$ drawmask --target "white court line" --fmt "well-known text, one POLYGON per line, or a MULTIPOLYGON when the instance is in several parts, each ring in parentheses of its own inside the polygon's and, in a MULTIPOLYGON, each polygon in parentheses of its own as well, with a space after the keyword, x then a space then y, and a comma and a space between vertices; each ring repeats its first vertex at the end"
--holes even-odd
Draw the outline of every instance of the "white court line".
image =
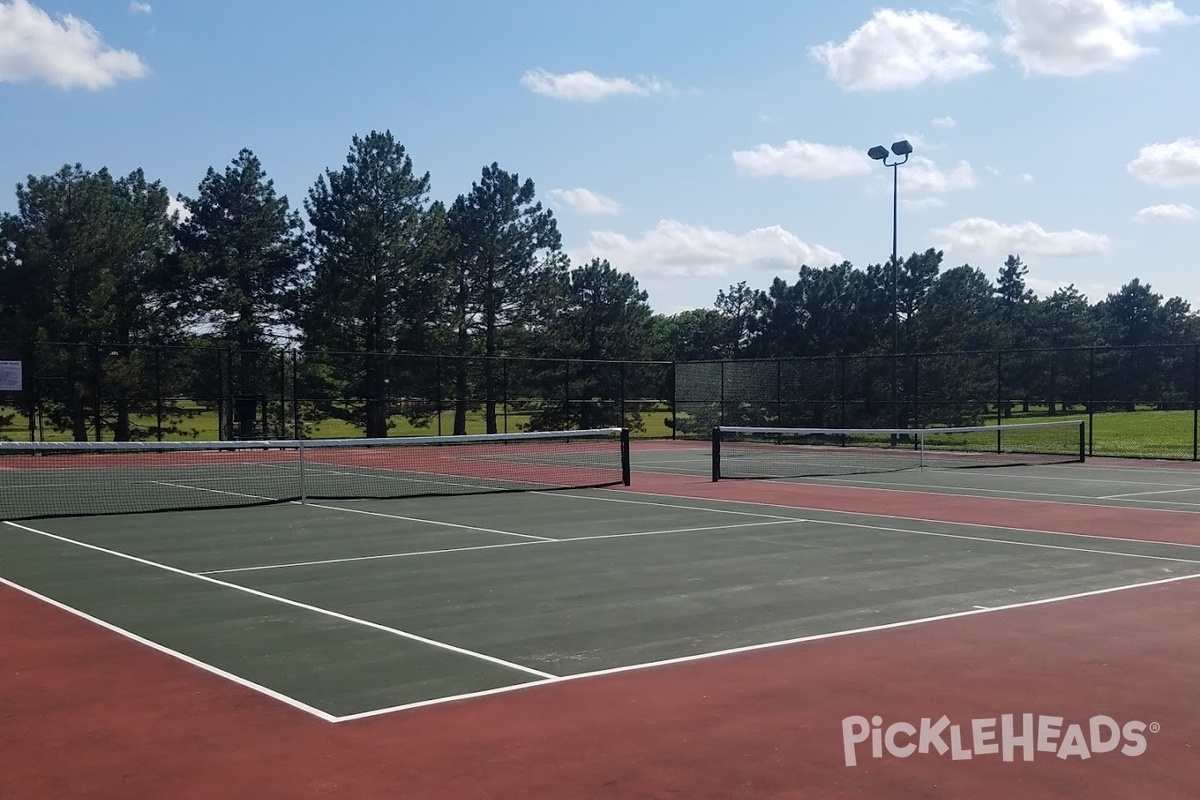
POLYGON ((547 546, 553 544, 568 544, 573 542, 606 540, 674 534, 725 530, 775 525, 807 523, 811 520, 795 518, 726 525, 681 528, 594 535, 542 541, 528 541, 404 552, 276 564, 222 569, 197 572, 196 575, 212 575, 283 569, 297 567, 317 566, 433 555, 529 546, 547 546))
POLYGON ((20 592, 142 645, 259 693, 328 722, 335 722, 338 718, 326 712, 264 686, 160 644, 140 636, 125 629, 46 596, 0 576, 0 583, 20 592))
POLYGON ((660 467, 656 466, 652 466, 634 467, 633 472, 638 473, 679 475, 693 477, 708 477, 711 473, 711 468, 707 467, 703 470, 691 470, 681 467, 660 467))
MULTIPOLYGON (((1017 541, 1006 539, 887 526, 829 520, 819 520, 807 519, 810 523, 878 531, 906 533, 915 535, 1025 547, 1065 551, 1139 559, 1194 564, 1200 565, 1200 557, 1193 559, 1130 553, 1108 550, 1041 543, 1017 541)), ((666 505, 652 502, 625 500, 603 497, 586 498, 602 501, 636 503, 653 506, 666 505)), ((1144 544, 1151 544, 1140 540, 1132 540, 1144 544)), ((569 497, 586 497, 573 495, 563 495, 569 497)), ((1193 547, 1190 545, 1174 545, 1182 547, 1193 547)), ((1038 533, 1053 533, 1045 530, 1038 533)), ((685 508, 689 506, 667 506, 685 508)), ((1106 539, 1112 537, 1096 537, 1106 539)))
MULTIPOLYGON (((762 643, 663 660, 636 664, 566 676, 550 676, 543 679, 494 689, 437 698, 331 718, 334 723, 349 722, 413 709, 499 694, 525 690, 547 684, 580 680, 628 672, 645 670, 810 642, 902 628, 982 614, 1039 606, 1136 589, 1162 585, 1194 579, 1200 575, 1188 575, 1059 596, 989 608, 976 608, 972 610, 854 629, 845 630, 762 643)), ((219 675, 227 677, 236 682, 328 720, 331 716, 252 683, 123 631, 100 620, 92 620, 103 626, 219 675)), ((105 549, 39 531, 34 532, 100 551, 105 549)), ((723 511, 700 506, 671 506, 698 510, 723 511)), ((245 588, 207 578, 211 582, 241 590, 245 588)), ((120 557, 138 561, 145 561, 125 554, 112 553, 120 557)), ((64 608, 87 619, 93 619, 80 612, 64 608)), ((170 567, 153 565, 174 572, 183 572, 170 567)), ((182 573, 202 579, 206 578, 190 573, 182 573)), ((32 530, 10 522, 15 527, 32 530)), ((645 503, 649 505, 669 505, 657 503, 645 503)))
POLYGON ((905 628, 937 622, 1053 604, 1137 589, 1159 586, 1196 579, 1199 575, 1188 575, 1131 584, 987 608, 981 608, 867 627, 836 631, 744 646, 656 661, 635 664, 557 677, 541 681, 535 681, 489 690, 445 697, 384 708, 339 717, 334 721, 339 724, 426 707, 481 697, 527 690, 550 684, 559 684, 631 672, 640 671, 813 642, 905 628))
POLYGON ((154 481, 165 486, 253 499, 266 500, 316 508, 427 524, 437 526, 503 535, 538 541, 559 541, 552 538, 450 522, 438 520, 412 517, 388 513, 346 508, 310 502, 290 501, 283 501, 273 498, 181 484, 154 481))
POLYGON ((501 530, 431 519, 413 517, 389 513, 347 508, 310 502, 302 504, 309 507, 398 520, 423 523, 438 526, 510 536, 536 541, 549 542, 561 541, 553 538, 501 530))
POLYGON ((157 485, 194 491, 252 499, 274 502, 286 502, 279 499, 263 496, 195 486, 166 481, 152 480, 150 483, 157 485))
MULTIPOLYGON (((692 511, 698 510, 721 514, 768 519, 806 521, 802 518, 792 516, 730 509, 712 508, 703 506, 665 503, 654 503, 647 501, 606 496, 586 495, 580 495, 563 492, 532 492, 528 494, 551 498, 567 498, 637 505, 650 505, 692 511)), ((621 490, 621 494, 628 494, 669 497, 679 499, 698 499, 703 500, 706 498, 693 498, 685 496, 659 494, 637 491, 621 490)), ((746 503, 742 505, 766 505, 764 504, 746 503)), ((783 508, 792 508, 788 506, 775 506, 783 508)))
POLYGON ((1152 491, 1127 493, 1105 496, 1097 499, 1108 500, 1139 497, 1149 495, 1155 495, 1190 492, 1200 492, 1200 486, 1195 487, 1190 487, 1152 491))
MULTIPOLYGON (((839 486, 869 488, 875 491, 892 491, 912 494, 910 489, 945 490, 967 497, 980 497, 980 493, 1001 495, 1000 499, 1016 502, 1044 504, 1052 501, 1048 499, 1030 499, 1026 498, 1062 498, 1085 502, 1074 502, 1069 505, 1113 509, 1121 507, 1095 501, 1103 498, 1055 493, 1043 493, 1014 490, 990 489, 973 486, 969 487, 880 481, 850 477, 821 476, 812 478, 786 479, 758 479, 758 482, 787 486, 839 486)), ((1121 502, 1169 505, 1197 505, 1197 511, 1177 508, 1147 508, 1137 509, 1161 513, 1173 513, 1194 515, 1200 512, 1200 504, 1184 503, 1172 503, 1168 501, 1142 500, 1131 499, 1121 502)), ((926 491, 925 494, 937 494, 939 491, 926 491)))
MULTIPOLYGON (((1119 466, 1095 463, 1095 459, 1106 459, 1123 460, 1118 457, 1096 455, 1089 457, 1089 461, 1081 466, 1088 471, 1114 471, 1122 474, 1139 473, 1150 473, 1168 475, 1200 475, 1200 470, 1187 460, 1177 459, 1149 458, 1129 458, 1123 459, 1128 466, 1119 466), (1153 463, 1171 463, 1179 466, 1167 467, 1142 466, 1153 463)), ((1051 470, 1080 468, 1081 464, 1037 465, 1051 470)))
POLYGON ((524 673, 544 678, 555 677, 548 673, 471 650, 363 619, 208 576, 195 573, 140 557, 30 527, 9 520, 3 524, 37 535, 179 575, 226 588, 314 613, 358 625, 430 646, 524 673))
MULTIPOLYGON (((1166 483, 1159 481, 1146 481, 1046 475, 1040 473, 1032 474, 1025 472, 1012 472, 1013 467, 983 468, 989 479, 1005 479, 1031 481, 1063 481, 1075 483, 1161 486, 1165 485, 1200 489, 1200 485, 1190 485, 1166 483)), ((1091 468, 1077 463, 1058 465, 1015 465, 1017 469, 1024 467, 1060 467, 1086 470, 1091 468)), ((946 474, 964 474, 961 470, 953 468, 942 468, 935 465, 926 467, 927 471, 938 472, 946 474)))
MULTIPOLYGON (((737 505, 746 505, 849 516, 896 520, 900 519, 949 526, 998 530, 1066 537, 1081 538, 1149 545, 1160 545, 1187 549, 1200 548, 1200 544, 1069 532, 1027 528, 981 523, 972 523, 874 513, 821 508, 719 498, 695 497, 654 492, 624 490, 622 492, 654 497, 737 505)), ((688 508, 727 513, 739 513, 755 516, 771 516, 713 508, 704 506, 670 504, 605 497, 563 494, 558 496, 616 502, 656 505, 684 509, 688 508)), ((824 520, 808 518, 809 522, 819 523, 824 520)), ((556 496, 545 492, 542 496, 556 496)), ((1110 506, 1098 506, 1104 508, 1113 508, 1110 506)))
POLYGON ((494 481, 497 485, 478 483, 464 483, 455 481, 412 477, 411 474, 442 474, 425 472, 419 473, 390 474, 379 471, 367 471, 359 472, 339 470, 335 471, 328 469, 314 469, 310 467, 307 472, 308 475, 364 478, 384 481, 433 484, 443 486, 452 486, 471 489, 489 489, 502 490, 514 483, 531 483, 526 481, 502 479, 482 479, 494 481))
POLYGON ((794 478, 763 478, 761 482, 789 485, 837 485, 874 487, 880 487, 885 490, 900 491, 898 487, 909 489, 948 491, 954 493, 1000 495, 1002 499, 1018 500, 1022 497, 1053 498, 1094 501, 1107 498, 1059 493, 1030 491, 1011 489, 997 489, 973 486, 950 485, 879 480, 854 476, 821 476, 805 477, 801 476, 794 478))

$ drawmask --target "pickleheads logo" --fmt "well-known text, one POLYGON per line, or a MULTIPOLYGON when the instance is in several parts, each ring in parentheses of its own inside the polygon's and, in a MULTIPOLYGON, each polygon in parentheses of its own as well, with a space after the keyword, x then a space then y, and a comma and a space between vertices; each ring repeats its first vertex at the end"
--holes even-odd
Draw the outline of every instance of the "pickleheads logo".
POLYGON ((1098 754, 1119 753, 1130 758, 1142 755, 1147 749, 1147 733, 1156 734, 1160 729, 1159 724, 1131 721, 1121 724, 1105 715, 1092 716, 1087 722, 1066 724, 1063 717, 1028 714, 1018 715, 1006 714, 996 718, 974 719, 960 725, 943 716, 939 719, 923 718, 916 724, 900 721, 885 725, 882 717, 851 716, 841 720, 846 767, 856 767, 860 758, 859 746, 874 759, 883 759, 885 754, 898 758, 935 753, 940 756, 950 755, 953 760, 968 760, 978 757, 998 756, 1008 763, 1020 758, 1027 762, 1035 760, 1036 754, 1043 753, 1065 760, 1075 758, 1086 760, 1098 754))

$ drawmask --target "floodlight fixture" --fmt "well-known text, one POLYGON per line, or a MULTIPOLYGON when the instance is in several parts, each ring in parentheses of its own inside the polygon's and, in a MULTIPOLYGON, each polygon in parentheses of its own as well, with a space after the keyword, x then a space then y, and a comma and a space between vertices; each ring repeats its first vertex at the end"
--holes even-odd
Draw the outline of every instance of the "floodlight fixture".
POLYGON ((892 153, 899 157, 900 156, 907 156, 913 153, 913 146, 906 140, 902 140, 894 143, 891 147, 892 153))
POLYGON ((886 148, 882 146, 875 146, 868 151, 868 155, 875 160, 883 160, 887 158, 888 152, 886 148))

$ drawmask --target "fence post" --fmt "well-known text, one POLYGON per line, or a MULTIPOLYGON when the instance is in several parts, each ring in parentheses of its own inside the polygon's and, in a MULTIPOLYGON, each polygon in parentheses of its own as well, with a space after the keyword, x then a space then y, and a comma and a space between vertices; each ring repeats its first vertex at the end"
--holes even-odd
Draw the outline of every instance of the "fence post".
POLYGON ((40 379, 38 371, 36 342, 31 340, 28 344, 28 375, 27 382, 31 388, 26 390, 27 394, 27 418, 30 440, 32 442, 37 440, 37 424, 36 419, 40 411, 40 379))
POLYGON ((163 436, 164 400, 162 392, 161 379, 161 353, 162 349, 161 345, 155 345, 155 374, 156 420, 156 437, 158 441, 163 441, 163 436))
POLYGON ((725 368, 726 364, 725 360, 720 360, 720 371, 719 378, 720 382, 719 397, 719 413, 718 417, 720 426, 724 426, 725 422, 725 368))
POLYGON ((104 356, 101 346, 97 345, 93 348, 94 357, 94 417, 95 441, 102 441, 102 432, 103 428, 102 415, 103 367, 103 360, 104 356))
POLYGON ((291 351, 292 373, 292 396, 293 424, 294 438, 298 440, 302 439, 302 424, 300 407, 298 365, 298 353, 295 349, 291 351))
POLYGON ((678 377, 677 373, 678 365, 678 361, 674 360, 671 363, 671 436, 672 440, 677 440, 677 431, 678 377))
POLYGON ((263 353, 263 363, 261 368, 263 373, 262 394, 262 407, 261 411, 262 415, 262 422, 261 435, 257 438, 268 439, 271 434, 269 415, 270 415, 269 409, 270 405, 268 391, 269 382, 267 378, 269 371, 268 361, 265 350, 263 353))
MULTIPOLYGON (((996 376, 997 380, 996 411, 996 423, 998 427, 1003 425, 1003 408, 1004 402, 1003 385, 1002 381, 1003 377, 1003 351, 998 349, 996 365, 997 372, 996 376)), ((1002 453, 1002 441, 1001 432, 997 429, 997 453, 1002 453)))
POLYGON ((508 434, 508 407, 509 403, 508 388, 508 369, 509 359, 505 357, 501 359, 502 371, 502 405, 503 427, 503 432, 508 434))
POLYGON ((564 363, 564 426, 569 428, 570 422, 570 360, 565 358, 564 363))
POLYGON ((437 433, 439 436, 443 435, 442 422, 442 356, 435 356, 435 410, 437 421, 437 433))
POLYGON ((777 357, 776 362, 776 407, 776 425, 782 427, 784 423, 782 410, 783 412, 782 369, 782 359, 777 357))
POLYGON ((1200 344, 1195 344, 1193 349, 1193 461, 1200 461, 1200 344))
POLYGON ((921 412, 920 387, 920 354, 914 354, 914 385, 913 389, 914 405, 914 416, 913 425, 914 429, 919 429, 922 423, 921 412))
POLYGON ((279 410, 278 417, 277 434, 280 439, 286 439, 286 387, 287 383, 286 376, 286 352, 282 349, 279 354, 279 410))
POLYGON ((1088 445, 1087 456, 1092 457, 1094 453, 1094 425, 1095 403, 1095 363, 1096 347, 1089 347, 1089 378, 1088 401, 1088 445))
POLYGON ((627 361, 620 361, 620 426, 623 428, 627 427, 626 422, 626 402, 627 380, 627 361))
POLYGON ((847 420, 847 389, 846 380, 847 358, 846 354, 839 356, 839 383, 840 405, 840 420, 839 427, 844 429, 848 427, 847 420))

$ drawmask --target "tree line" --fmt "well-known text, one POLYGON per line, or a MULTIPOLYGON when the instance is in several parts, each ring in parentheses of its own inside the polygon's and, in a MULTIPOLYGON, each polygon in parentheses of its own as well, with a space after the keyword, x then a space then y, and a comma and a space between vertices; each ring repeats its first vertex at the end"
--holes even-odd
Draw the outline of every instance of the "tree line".
MULTIPOLYGON (((894 305, 898 309, 900 349, 907 352, 1200 342, 1200 319, 1180 297, 1166 300, 1136 279, 1093 305, 1072 285, 1040 299, 1025 286, 1026 266, 1011 255, 994 281, 970 264, 944 269, 941 251, 916 252, 896 265, 802 267, 791 282, 778 276, 763 290, 741 281, 718 293, 714 306, 670 315, 653 313, 635 277, 600 258, 574 265, 563 251, 556 218, 537 198, 534 182, 492 163, 449 205, 431 199, 431 181, 389 131, 353 136, 343 165, 318 175, 298 208, 278 192, 257 155, 242 149, 224 169, 209 168, 193 193, 179 196, 177 212, 166 189, 139 169, 123 177, 73 164, 17 185, 16 210, 0 217, 0 343, 105 343, 131 352, 138 347, 216 345, 238 350, 236 382, 245 387, 259 383, 271 353, 292 345, 315 357, 306 380, 367 401, 354 411, 328 406, 324 413, 349 415, 370 437, 387 435, 395 377, 393 353, 454 355, 452 375, 442 375, 455 402, 454 433, 464 432, 472 397, 480 397, 488 433, 497 431, 498 357, 580 360, 574 392, 603 395, 598 362, 617 360, 684 360, 890 353, 894 305)), ((54 369, 63 379, 54 399, 61 428, 87 439, 87 400, 81 386, 92 368, 83 349, 67 349, 54 369)), ((116 402, 110 423, 116 439, 136 438, 136 402, 116 402)), ((541 424, 553 424, 555 411, 546 407, 541 424)), ((430 410, 413 407, 410 417, 427 417, 430 410)))

